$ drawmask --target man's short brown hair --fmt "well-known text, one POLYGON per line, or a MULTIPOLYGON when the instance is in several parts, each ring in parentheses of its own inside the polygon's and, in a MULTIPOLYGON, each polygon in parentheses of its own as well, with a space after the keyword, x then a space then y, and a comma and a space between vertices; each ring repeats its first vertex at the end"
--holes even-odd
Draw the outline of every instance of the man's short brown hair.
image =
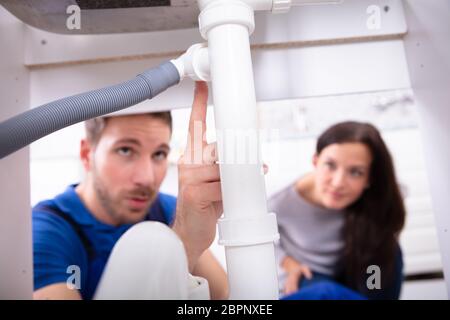
MULTIPOLYGON (((105 117, 99 117, 95 118, 85 121, 86 136, 89 142, 95 145, 97 144, 101 136, 101 134, 105 127, 107 119, 113 116, 107 116, 105 117)), ((170 111, 165 112, 143 113, 146 115, 150 116, 153 118, 159 119, 169 126, 170 131, 172 131, 172 117, 170 111)))

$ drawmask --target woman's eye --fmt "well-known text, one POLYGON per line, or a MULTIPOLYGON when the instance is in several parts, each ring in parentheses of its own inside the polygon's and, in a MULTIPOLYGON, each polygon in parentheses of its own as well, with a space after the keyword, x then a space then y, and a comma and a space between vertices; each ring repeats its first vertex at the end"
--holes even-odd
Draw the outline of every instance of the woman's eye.
POLYGON ((119 155, 126 156, 130 156, 132 153, 132 149, 128 147, 122 147, 118 149, 117 148, 117 152, 119 155))
POLYGON ((168 155, 169 154, 165 151, 159 151, 153 154, 153 159, 157 161, 161 161, 166 159, 168 155))
POLYGON ((351 170, 350 174, 355 177, 359 177, 363 175, 363 174, 364 173, 359 170, 351 170))

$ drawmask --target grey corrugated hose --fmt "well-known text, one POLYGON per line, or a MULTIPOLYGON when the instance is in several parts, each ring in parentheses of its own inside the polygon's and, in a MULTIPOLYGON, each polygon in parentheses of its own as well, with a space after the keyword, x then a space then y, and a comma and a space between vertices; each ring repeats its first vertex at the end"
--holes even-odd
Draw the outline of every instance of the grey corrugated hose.
POLYGON ((0 159, 51 133, 76 123, 107 114, 132 106, 145 100, 152 98, 168 88, 179 83, 180 79, 178 71, 171 62, 165 62, 157 67, 147 70, 133 79, 123 83, 57 100, 43 105, 20 114, 0 123, 0 159))

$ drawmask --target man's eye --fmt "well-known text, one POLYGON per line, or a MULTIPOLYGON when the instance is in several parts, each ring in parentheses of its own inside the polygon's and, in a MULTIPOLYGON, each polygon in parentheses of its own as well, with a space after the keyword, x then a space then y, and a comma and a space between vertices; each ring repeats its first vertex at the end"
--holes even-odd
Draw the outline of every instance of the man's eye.
POLYGON ((159 161, 165 160, 167 158, 168 154, 166 151, 159 151, 155 153, 154 153, 152 157, 154 160, 159 161))
POLYGON ((119 155, 126 156, 130 156, 132 153, 132 149, 128 147, 122 147, 118 149, 117 148, 117 152, 119 155))
POLYGON ((325 162, 325 166, 330 169, 334 169, 335 166, 334 163, 330 162, 325 162))

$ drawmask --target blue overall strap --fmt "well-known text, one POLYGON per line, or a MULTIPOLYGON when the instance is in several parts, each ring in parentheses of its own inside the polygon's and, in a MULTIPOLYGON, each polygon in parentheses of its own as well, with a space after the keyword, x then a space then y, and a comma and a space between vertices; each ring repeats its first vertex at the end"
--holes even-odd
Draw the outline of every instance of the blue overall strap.
POLYGON ((60 210, 57 207, 48 205, 43 205, 41 204, 34 208, 34 213, 39 212, 43 212, 52 214, 60 217, 68 223, 69 223, 75 232, 78 236, 84 247, 87 253, 89 261, 95 257, 95 251, 90 240, 86 236, 81 227, 71 216, 60 210))

